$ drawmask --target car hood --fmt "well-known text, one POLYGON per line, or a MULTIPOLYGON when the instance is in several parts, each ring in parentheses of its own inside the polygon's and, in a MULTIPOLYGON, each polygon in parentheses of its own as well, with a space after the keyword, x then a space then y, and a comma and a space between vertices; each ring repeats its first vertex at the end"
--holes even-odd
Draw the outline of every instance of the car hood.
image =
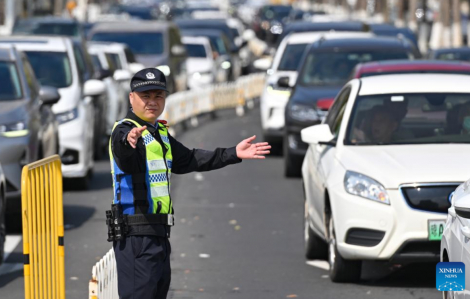
POLYGON ((211 60, 204 58, 188 58, 186 62, 187 70, 189 74, 197 72, 208 72, 212 71, 213 66, 213 62, 211 60))
POLYGON ((341 90, 342 86, 324 86, 306 87, 299 85, 297 85, 294 90, 291 96, 290 102, 298 104, 314 104, 318 99, 335 98, 339 91, 341 90))
POLYGON ((470 144, 426 144, 424 145, 401 145, 379 146, 345 146, 337 153, 337 157, 342 165, 348 170, 360 173, 370 177, 381 183, 386 189, 397 189, 401 184, 418 183, 451 182, 463 182, 470 178, 470 159, 468 159, 468 153, 470 150, 470 144))
POLYGON ((29 114, 28 109, 28 100, 14 100, 12 101, 0 101, 0 124, 13 124, 20 121, 24 120, 27 115, 29 114))
POLYGON ((79 102, 80 101, 82 96, 82 92, 80 91, 78 86, 72 85, 72 86, 65 88, 59 88, 58 91, 61 97, 59 101, 60 102, 58 102, 52 106, 52 111, 56 114, 61 113, 72 110, 73 109, 77 107, 79 102))
POLYGON ((161 65, 168 65, 168 60, 166 56, 164 55, 135 55, 136 60, 147 68, 160 66, 161 65))

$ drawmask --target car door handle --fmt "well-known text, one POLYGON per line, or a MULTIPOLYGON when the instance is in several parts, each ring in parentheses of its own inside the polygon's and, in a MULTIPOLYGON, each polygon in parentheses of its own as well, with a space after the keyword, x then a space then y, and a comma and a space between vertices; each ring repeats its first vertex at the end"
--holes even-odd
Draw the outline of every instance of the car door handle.
POLYGON ((454 207, 453 206, 448 209, 448 213, 451 217, 455 218, 456 216, 456 212, 454 207))
POLYGON ((470 228, 466 226, 462 226, 464 227, 461 227, 461 231, 463 235, 467 238, 470 238, 470 228))

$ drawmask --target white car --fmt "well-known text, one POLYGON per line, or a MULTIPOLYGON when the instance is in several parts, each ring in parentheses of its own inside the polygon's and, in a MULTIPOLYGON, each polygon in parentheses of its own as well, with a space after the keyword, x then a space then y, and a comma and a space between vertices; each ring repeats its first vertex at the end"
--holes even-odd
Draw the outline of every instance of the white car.
POLYGON ((301 133, 301 139, 309 145, 302 169, 305 197, 305 239, 306 258, 327 258, 330 265, 330 278, 335 282, 353 281, 360 278, 362 260, 382 260, 396 262, 438 261, 442 231, 436 228, 445 223, 449 205, 449 195, 469 176, 470 162, 468 155, 470 148, 470 88, 467 75, 427 74, 403 74, 368 77, 352 80, 341 90, 323 123, 303 129, 301 133))
POLYGON ((51 37, 31 36, 25 37, 16 36, 0 38, 0 43, 10 43, 15 45, 17 49, 26 53, 37 77, 41 84, 56 87, 61 97, 58 103, 51 107, 59 123, 59 139, 63 178, 75 178, 82 187, 86 188, 93 169, 93 143, 94 121, 94 109, 92 101, 92 97, 101 95, 106 91, 103 82, 93 79, 84 82, 83 75, 80 71, 78 58, 84 62, 84 57, 77 57, 81 52, 74 48, 71 39, 64 37, 51 37))
POLYGON ((107 122, 106 131, 108 135, 111 135, 112 129, 116 121, 125 117, 129 104, 128 96, 129 82, 131 78, 131 75, 129 71, 120 69, 115 69, 116 66, 111 66, 113 54, 105 51, 109 48, 105 45, 101 43, 88 42, 88 51, 95 63, 100 66, 101 69, 109 71, 114 74, 101 79, 106 84, 107 99, 108 97, 106 113, 107 122), (128 87, 124 87, 125 83, 128 87))
POLYGON ((344 32, 332 33, 318 31, 320 32, 293 33, 289 35, 282 40, 274 57, 271 68, 267 70, 268 76, 263 92, 260 99, 260 105, 261 121, 264 139, 271 142, 278 143, 282 142, 284 132, 285 118, 284 120, 285 108, 291 93, 291 87, 296 80, 298 68, 305 49, 310 44, 315 42, 321 38, 329 38, 362 37, 373 37, 372 33, 344 32))
POLYGON ((218 70, 217 64, 214 58, 209 38, 205 37, 197 37, 185 36, 181 38, 183 43, 186 46, 188 57, 186 61, 188 76, 188 85, 190 89, 200 89, 206 87, 215 82, 217 77, 223 75, 225 73, 223 69, 218 70))
POLYGON ((448 291, 444 292, 443 297, 444 299, 451 298, 465 298, 465 293, 467 298, 470 294, 469 289, 470 291, 470 244, 468 241, 470 238, 470 180, 468 180, 457 188, 450 198, 451 202, 451 206, 448 210, 448 216, 445 225, 440 226, 439 229, 444 231, 441 242, 441 255, 440 253, 441 262, 463 262, 465 265, 465 282, 466 290, 462 291, 448 291))

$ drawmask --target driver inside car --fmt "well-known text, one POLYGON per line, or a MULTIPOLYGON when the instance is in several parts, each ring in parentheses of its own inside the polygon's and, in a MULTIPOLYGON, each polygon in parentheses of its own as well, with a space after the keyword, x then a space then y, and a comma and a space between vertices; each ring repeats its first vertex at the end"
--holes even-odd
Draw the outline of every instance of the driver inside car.
POLYGON ((359 125, 353 128, 353 135, 352 141, 355 143, 372 143, 374 144, 391 143, 393 135, 399 127, 399 117, 396 115, 394 110, 387 109, 386 105, 382 105, 380 106, 376 106, 369 110, 363 119, 355 123, 359 125))

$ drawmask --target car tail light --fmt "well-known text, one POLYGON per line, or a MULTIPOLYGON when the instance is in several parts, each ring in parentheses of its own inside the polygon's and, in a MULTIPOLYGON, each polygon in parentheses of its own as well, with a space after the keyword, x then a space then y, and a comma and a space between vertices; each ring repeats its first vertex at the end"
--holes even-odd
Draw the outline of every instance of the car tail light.
POLYGON ((334 101, 334 98, 322 98, 324 99, 319 99, 317 102, 317 108, 324 111, 330 110, 329 109, 332 105, 334 101))

